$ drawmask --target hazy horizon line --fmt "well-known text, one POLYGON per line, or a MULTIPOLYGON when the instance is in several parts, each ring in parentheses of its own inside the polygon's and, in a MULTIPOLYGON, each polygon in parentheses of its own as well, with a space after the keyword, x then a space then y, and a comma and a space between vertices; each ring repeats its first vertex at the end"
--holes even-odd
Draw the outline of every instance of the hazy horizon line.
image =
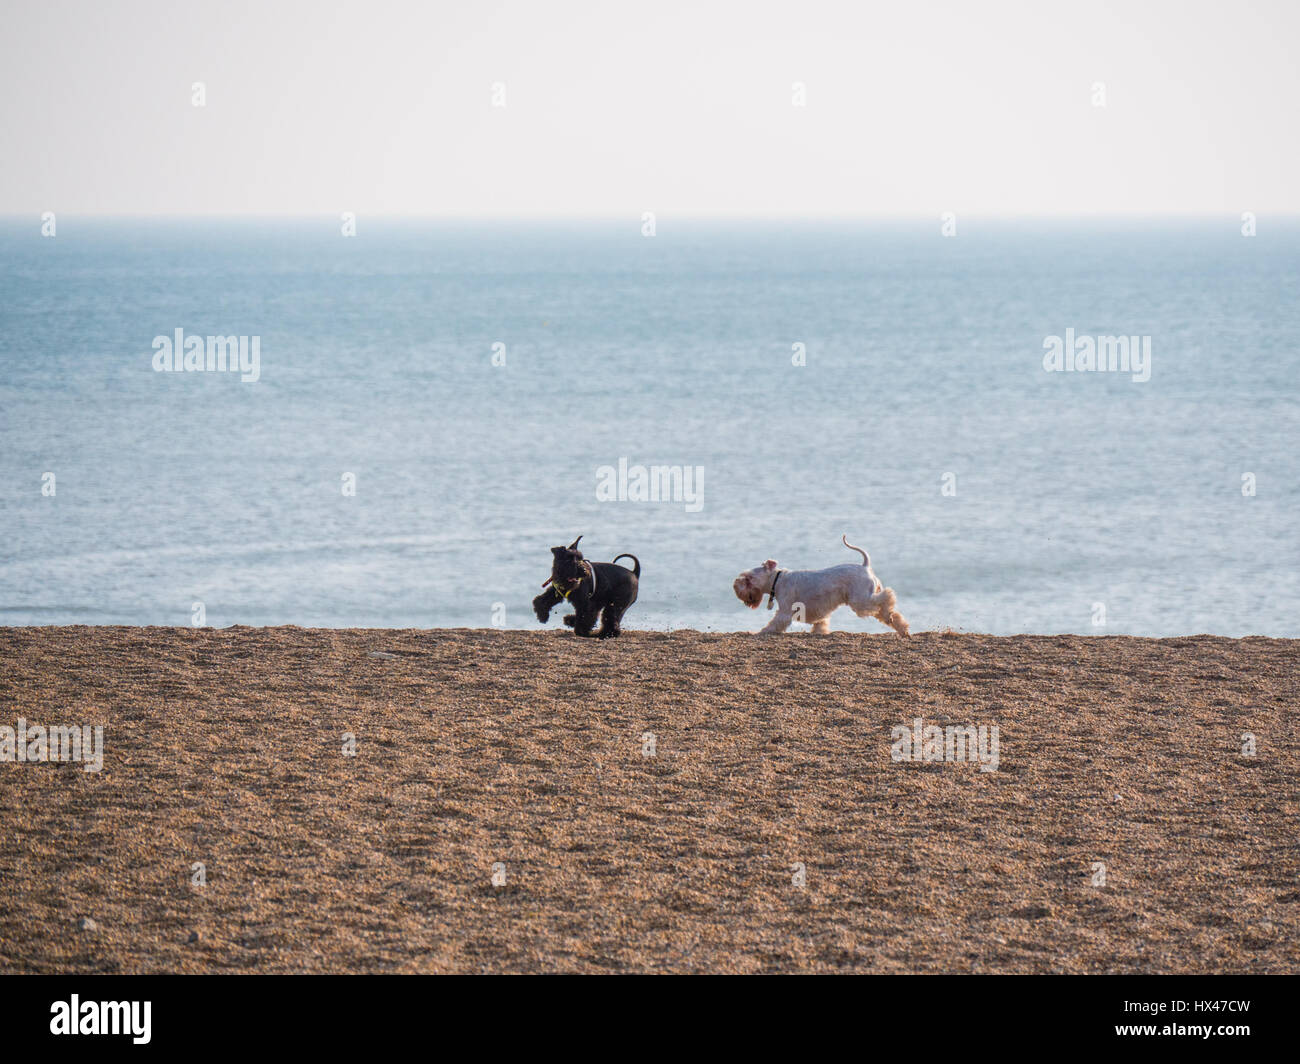
POLYGON ((624 213, 526 214, 518 213, 342 211, 337 212, 209 211, 205 212, 137 211, 63 211, 47 207, 41 210, 0 210, 0 220, 40 220, 47 211, 59 217, 83 219, 233 220, 339 220, 345 212, 358 219, 440 221, 511 222, 640 222, 644 212, 654 213, 657 222, 665 218, 682 221, 789 222, 941 222, 950 214, 958 220, 997 221, 1085 221, 1106 220, 1143 221, 1242 219, 1244 213, 1276 219, 1300 219, 1300 208, 1276 211, 1247 208, 1243 211, 1146 211, 1014 212, 939 211, 932 214, 912 213, 881 214, 865 213, 797 213, 685 212, 646 209, 624 213))

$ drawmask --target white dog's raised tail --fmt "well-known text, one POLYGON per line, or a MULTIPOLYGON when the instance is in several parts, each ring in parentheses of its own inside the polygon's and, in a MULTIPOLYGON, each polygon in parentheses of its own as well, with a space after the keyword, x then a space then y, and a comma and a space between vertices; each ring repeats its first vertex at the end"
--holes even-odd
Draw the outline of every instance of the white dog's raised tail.
POLYGON ((846 547, 861 554, 863 559, 863 566, 870 566, 870 560, 866 551, 859 547, 850 544, 847 540, 846 534, 842 534, 842 541, 846 547))

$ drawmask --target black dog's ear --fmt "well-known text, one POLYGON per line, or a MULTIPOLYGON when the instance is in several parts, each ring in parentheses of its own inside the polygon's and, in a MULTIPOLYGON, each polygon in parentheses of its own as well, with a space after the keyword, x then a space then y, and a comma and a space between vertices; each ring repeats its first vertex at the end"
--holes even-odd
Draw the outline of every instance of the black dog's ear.
POLYGON ((582 537, 584 536, 580 535, 569 546, 568 550, 576 550, 577 546, 582 537))
POLYGON ((564 553, 568 549, 561 546, 557 546, 551 548, 553 554, 558 556, 564 553))

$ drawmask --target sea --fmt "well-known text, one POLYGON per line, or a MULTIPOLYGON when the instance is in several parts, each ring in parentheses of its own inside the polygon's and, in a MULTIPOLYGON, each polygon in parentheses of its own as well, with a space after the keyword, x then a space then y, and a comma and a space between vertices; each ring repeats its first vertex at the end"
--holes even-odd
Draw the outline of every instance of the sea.
MULTIPOLYGON (((662 214, 655 219, 497 220, 8 216, 0 221, 0 625, 255 625, 539 628, 529 605, 549 573, 550 547, 576 539, 594 561, 630 551, 642 564, 640 598, 624 618, 627 629, 756 631, 771 615, 746 608, 731 592, 735 575, 770 558, 789 569, 858 562, 840 539, 863 546, 915 631, 1300 637, 1300 220, 1263 217, 897 220, 700 219, 662 214)), ((840 610, 834 629, 888 633, 877 621, 840 610)))

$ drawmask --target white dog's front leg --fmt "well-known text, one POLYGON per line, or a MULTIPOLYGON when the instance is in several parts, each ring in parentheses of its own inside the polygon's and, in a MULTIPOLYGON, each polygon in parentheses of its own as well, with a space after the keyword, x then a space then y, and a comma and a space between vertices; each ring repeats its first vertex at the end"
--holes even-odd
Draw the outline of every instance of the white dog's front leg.
POLYGON ((771 621, 761 630, 759 634, 778 634, 786 631, 792 622, 793 616, 792 612, 788 611, 783 608, 778 608, 778 611, 771 621))

